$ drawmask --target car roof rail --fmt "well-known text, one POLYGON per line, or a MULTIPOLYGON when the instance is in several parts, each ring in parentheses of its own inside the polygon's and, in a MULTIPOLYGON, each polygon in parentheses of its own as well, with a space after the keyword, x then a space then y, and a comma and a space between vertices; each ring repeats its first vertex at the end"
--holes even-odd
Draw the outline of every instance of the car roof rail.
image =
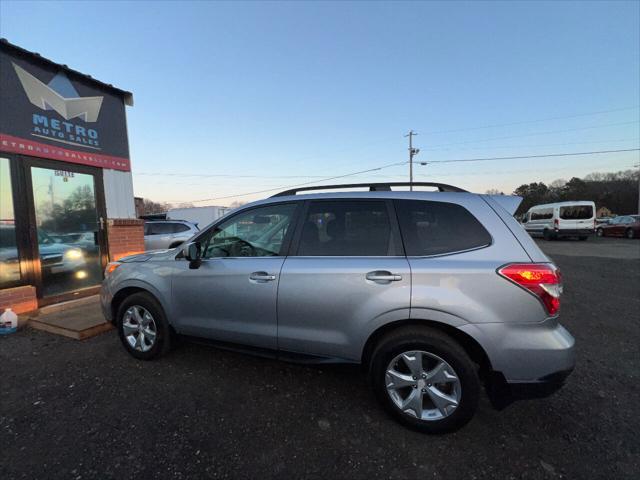
POLYGON ((369 191, 392 191, 391 187, 396 186, 411 187, 409 186, 420 187, 436 187, 439 192, 468 192, 458 187, 442 183, 428 182, 387 182, 385 183, 364 183, 350 184, 328 185, 322 185, 296 188, 277 193, 272 197, 295 195, 300 192, 310 191, 339 189, 352 188, 369 188, 369 191))

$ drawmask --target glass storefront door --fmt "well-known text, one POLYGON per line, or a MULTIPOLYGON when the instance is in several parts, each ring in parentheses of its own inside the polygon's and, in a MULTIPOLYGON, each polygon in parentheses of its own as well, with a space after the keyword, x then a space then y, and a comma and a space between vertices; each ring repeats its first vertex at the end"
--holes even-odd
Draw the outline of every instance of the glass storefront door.
POLYGON ((79 289, 98 285, 102 279, 102 267, 99 237, 100 229, 100 219, 97 208, 94 176, 91 174, 37 167, 31 167, 31 173, 39 255, 42 278, 42 296, 46 297, 71 292, 79 289))

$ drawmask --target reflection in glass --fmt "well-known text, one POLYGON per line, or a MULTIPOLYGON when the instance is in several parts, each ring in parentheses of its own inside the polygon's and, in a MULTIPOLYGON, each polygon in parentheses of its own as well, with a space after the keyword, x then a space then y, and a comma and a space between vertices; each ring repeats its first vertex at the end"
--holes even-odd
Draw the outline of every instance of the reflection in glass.
POLYGON ((99 284, 102 274, 98 241, 98 217, 96 207, 93 176, 88 174, 32 167, 32 179, 39 251, 45 297, 99 284))
POLYGON ((21 277, 16 238, 15 223, 15 217, 10 173, 9 160, 5 158, 0 158, 0 288, 1 288, 13 282, 19 281, 21 277))

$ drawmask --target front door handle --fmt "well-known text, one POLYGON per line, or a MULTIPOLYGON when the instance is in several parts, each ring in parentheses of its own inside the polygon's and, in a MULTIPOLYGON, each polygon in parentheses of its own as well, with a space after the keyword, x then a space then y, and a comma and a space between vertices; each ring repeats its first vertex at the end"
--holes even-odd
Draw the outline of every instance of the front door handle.
POLYGON ((262 271, 258 271, 260 272, 254 272, 250 274, 249 279, 254 282, 262 283, 266 282, 273 281, 276 279, 276 275, 270 274, 269 273, 262 271))
POLYGON ((402 281, 402 276, 397 274, 393 274, 388 271, 374 271, 366 274, 366 279, 371 281, 378 282, 386 283, 394 281, 402 281))

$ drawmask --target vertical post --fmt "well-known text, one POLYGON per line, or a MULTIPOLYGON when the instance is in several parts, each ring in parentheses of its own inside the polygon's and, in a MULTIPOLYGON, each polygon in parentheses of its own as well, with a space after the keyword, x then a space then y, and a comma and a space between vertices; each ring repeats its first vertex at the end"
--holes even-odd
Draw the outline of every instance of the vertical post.
POLYGON ((413 132, 414 131, 410 130, 409 135, 409 166, 410 176, 410 191, 413 191, 413 153, 412 140, 413 132))
POLYGON ((413 158, 420 150, 416 148, 414 150, 412 143, 412 137, 418 134, 411 129, 408 134, 404 136, 409 138, 409 176, 410 190, 413 191, 413 158))

